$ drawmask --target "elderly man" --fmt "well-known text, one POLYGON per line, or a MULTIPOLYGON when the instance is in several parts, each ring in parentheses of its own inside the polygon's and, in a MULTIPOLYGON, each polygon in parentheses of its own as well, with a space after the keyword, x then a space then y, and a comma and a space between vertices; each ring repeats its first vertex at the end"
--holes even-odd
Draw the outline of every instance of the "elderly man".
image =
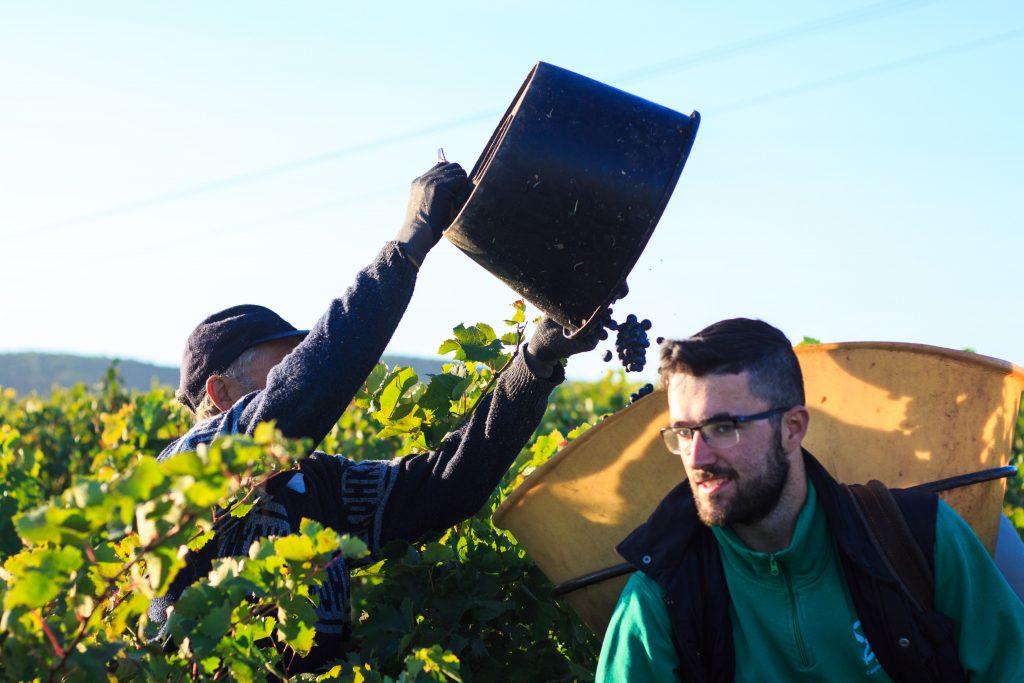
MULTIPOLYGON (((258 424, 272 419, 286 436, 320 442, 340 417, 383 352, 411 298, 419 267, 469 193, 467 174, 456 164, 442 162, 413 182, 406 219, 395 240, 389 242, 308 332, 298 330, 268 309, 252 305, 236 306, 207 317, 190 335, 183 359, 178 398, 197 415, 194 427, 160 454, 161 460, 229 434, 252 434, 258 424)), ((165 596, 151 605, 150 618, 163 623, 171 605, 188 585, 207 573, 214 558, 244 554, 255 538, 296 532, 304 516, 366 541, 373 558, 390 539, 414 540, 439 532, 478 511, 540 421, 552 389, 565 378, 560 359, 596 347, 597 337, 567 340, 560 326, 546 319, 460 430, 448 435, 436 451, 387 461, 357 461, 316 451, 301 462, 294 474, 276 477, 259 503, 240 523, 222 531, 198 553, 192 553, 165 596)), ((349 567, 339 561, 330 566, 320 589, 316 645, 309 657, 291 670, 309 670, 339 655, 350 634, 349 567)))
POLYGON ((664 344, 660 374, 668 394, 671 425, 662 432, 669 449, 680 456, 688 480, 671 491, 644 525, 635 530, 617 549, 637 570, 621 594, 603 644, 597 681, 1024 681, 1024 608, 969 527, 953 510, 931 493, 892 492, 934 574, 934 600, 916 601, 873 545, 852 499, 801 444, 809 424, 800 367, 786 336, 765 322, 744 319, 717 322, 690 338, 664 344))

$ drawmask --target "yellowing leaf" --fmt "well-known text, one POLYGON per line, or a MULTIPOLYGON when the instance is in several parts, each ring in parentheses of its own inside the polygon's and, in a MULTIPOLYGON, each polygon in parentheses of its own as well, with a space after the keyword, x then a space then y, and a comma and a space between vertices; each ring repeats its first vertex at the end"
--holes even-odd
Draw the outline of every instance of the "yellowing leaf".
POLYGON ((185 497, 192 503, 199 507, 207 507, 215 504, 228 496, 228 479, 222 479, 219 485, 214 485, 204 480, 197 480, 192 485, 187 487, 184 492, 185 497))
POLYGON ((313 644, 315 633, 314 628, 298 620, 291 619, 286 623, 279 625, 278 632, 283 641, 298 652, 300 656, 305 656, 310 650, 313 644))
POLYGON ((17 581, 12 583, 4 596, 3 610, 9 610, 18 606, 33 608, 41 607, 61 593, 64 588, 64 582, 59 580, 57 576, 47 576, 39 572, 33 571, 20 576, 17 581))
POLYGON ((116 445, 125 435, 129 417, 134 410, 134 404, 125 404, 116 414, 104 414, 100 415, 100 420, 104 423, 104 427, 101 437, 101 445, 105 448, 111 448, 116 445))
POLYGON ((32 608, 41 606, 58 595, 70 580, 72 574, 82 566, 84 560, 80 552, 75 548, 65 547, 59 549, 45 548, 22 552, 7 559, 4 564, 4 570, 10 577, 7 591, 4 597, 4 610, 20 605, 32 608))
POLYGON ((280 538, 274 540, 274 548, 280 558, 290 561, 307 561, 312 559, 315 555, 314 544, 310 538, 302 536, 291 535, 280 538))

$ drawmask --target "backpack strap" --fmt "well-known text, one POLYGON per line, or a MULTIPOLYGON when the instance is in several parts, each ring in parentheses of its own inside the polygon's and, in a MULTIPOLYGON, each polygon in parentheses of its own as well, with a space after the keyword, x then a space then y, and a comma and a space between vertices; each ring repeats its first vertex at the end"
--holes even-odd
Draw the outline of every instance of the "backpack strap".
POLYGON ((920 610, 934 611, 934 574, 931 564, 924 555, 919 544, 889 489, 879 481, 873 480, 864 485, 843 485, 855 503, 855 507, 874 546, 887 566, 898 579, 904 591, 920 610))

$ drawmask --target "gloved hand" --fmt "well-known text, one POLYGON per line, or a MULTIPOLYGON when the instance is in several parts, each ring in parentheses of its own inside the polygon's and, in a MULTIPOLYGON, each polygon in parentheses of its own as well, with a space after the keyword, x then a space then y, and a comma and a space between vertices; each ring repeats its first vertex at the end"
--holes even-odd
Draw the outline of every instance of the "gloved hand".
POLYGON ((429 251, 439 240, 467 199, 471 188, 467 174, 458 163, 439 162, 428 171, 414 180, 411 187, 406 217, 395 239, 404 245, 406 253, 418 268, 429 251))
POLYGON ((560 324, 546 316, 542 319, 527 345, 525 354, 527 362, 531 369, 538 377, 547 378, 561 359, 596 348, 603 328, 599 325, 595 325, 583 335, 572 339, 566 337, 560 324))

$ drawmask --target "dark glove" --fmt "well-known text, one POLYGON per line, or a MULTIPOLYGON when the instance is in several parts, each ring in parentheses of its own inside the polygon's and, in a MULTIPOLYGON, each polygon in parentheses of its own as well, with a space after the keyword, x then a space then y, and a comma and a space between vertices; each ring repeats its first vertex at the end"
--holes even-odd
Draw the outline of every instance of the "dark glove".
POLYGON ((592 350, 598 345, 601 328, 598 324, 582 335, 572 339, 566 337, 562 326, 546 316, 540 321, 536 330, 527 345, 527 359, 531 357, 547 366, 549 371, 547 374, 541 373, 537 376, 546 377, 550 375, 550 371, 560 360, 575 354, 592 350))
POLYGON ((414 180, 411 187, 407 212, 404 222, 395 239, 404 245, 406 254, 419 267, 427 253, 439 240, 467 199, 471 188, 466 172, 457 163, 439 162, 428 171, 414 180))

